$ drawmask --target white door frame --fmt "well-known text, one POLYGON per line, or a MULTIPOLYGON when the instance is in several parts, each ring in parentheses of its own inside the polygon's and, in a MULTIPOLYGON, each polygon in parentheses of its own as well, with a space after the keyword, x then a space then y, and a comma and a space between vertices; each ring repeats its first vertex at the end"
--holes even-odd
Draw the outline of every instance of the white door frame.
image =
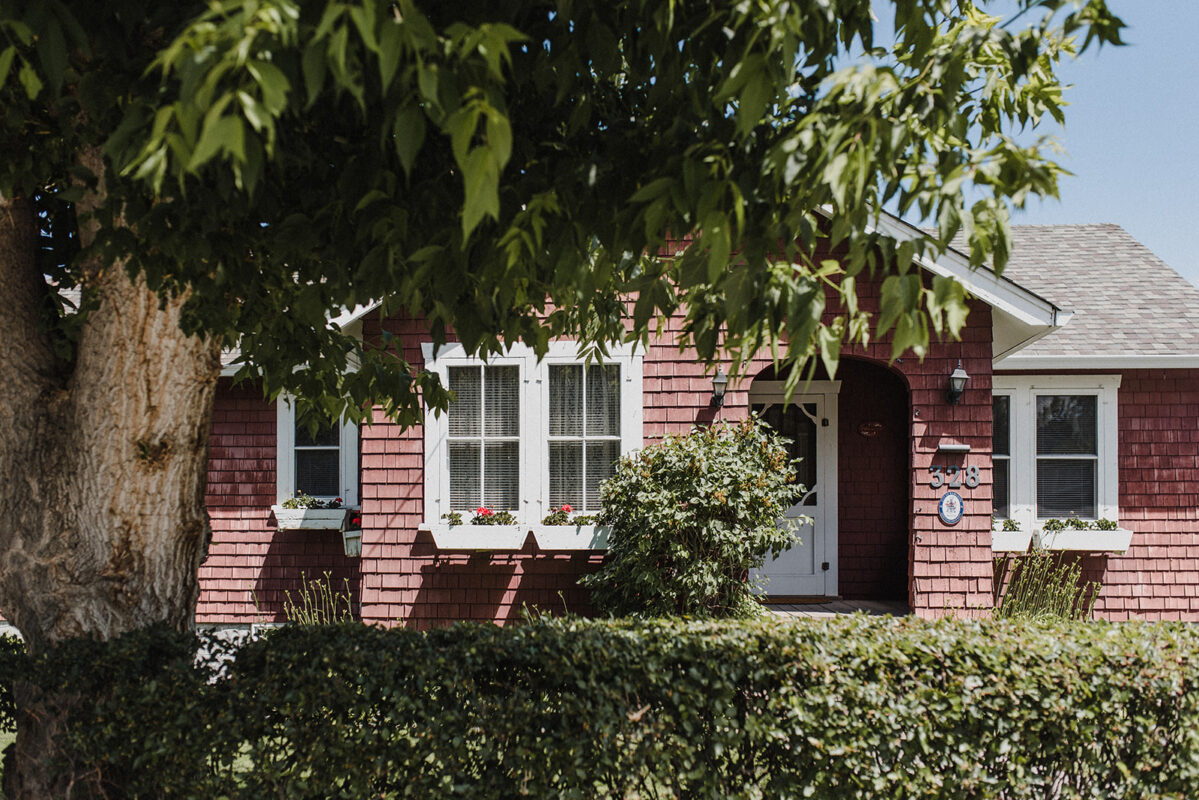
MULTIPOLYGON (((838 547, 838 465, 837 461, 838 413, 838 398, 841 381, 811 381, 798 386, 788 405, 799 405, 807 398, 820 397, 823 401, 824 417, 828 422, 817 427, 817 484, 820 488, 821 519, 813 519, 813 543, 820 542, 814 553, 816 563, 827 562, 830 568, 824 572, 824 597, 837 597, 839 584, 838 547)), ((787 403, 784 381, 754 381, 749 388, 749 406, 760 405, 766 406, 787 403)))

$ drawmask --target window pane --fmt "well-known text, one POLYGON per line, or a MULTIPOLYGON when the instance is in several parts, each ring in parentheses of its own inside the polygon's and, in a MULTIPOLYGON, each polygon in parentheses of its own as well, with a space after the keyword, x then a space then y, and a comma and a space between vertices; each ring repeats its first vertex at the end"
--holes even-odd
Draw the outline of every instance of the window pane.
POLYGON ((1062 454, 1081 454, 1096 455, 1097 429, 1097 398, 1093 396, 1080 396, 1058 395, 1056 396, 1037 396, 1037 455, 1062 454))
POLYGON ((321 424, 315 434, 310 433, 308 427, 297 418, 295 432, 295 443, 297 447, 314 446, 329 446, 338 447, 340 442, 339 424, 321 424))
POLYGON ((568 503, 575 509, 583 510, 583 446, 581 442, 549 442, 549 474, 550 478, 549 497, 550 506, 556 508, 568 503))
POLYGON ((485 381, 484 428, 486 436, 519 436, 519 392, 520 388, 519 368, 515 366, 486 367, 485 381))
POLYGON ((592 364, 587 371, 587 408, 586 431, 588 436, 614 436, 620 434, 620 370, 618 365, 604 365, 592 364))
POLYGON ((295 454, 296 460, 296 490, 314 496, 334 497, 340 495, 339 476, 339 450, 297 450, 295 454))
POLYGON ((1071 515, 1090 519, 1096 518, 1096 481, 1097 461, 1090 459, 1038 459, 1037 464, 1037 517, 1042 518, 1064 518, 1071 515))
POLYGON ((451 509, 457 511, 472 511, 482 504, 480 477, 480 445, 476 443, 450 442, 449 449, 450 496, 451 509))
POLYGON ((601 506, 599 489, 601 483, 613 475, 620 451, 619 442, 613 441, 602 441, 600 442, 588 442, 586 452, 585 509, 589 511, 599 511, 601 506))
POLYGON ((1010 396, 993 396, 993 453, 997 455, 1010 455, 1010 396))
POLYGON ((582 391, 583 369, 581 365, 551 365, 549 369, 549 435, 554 436, 582 436, 582 391))
POLYGON ((450 436, 463 436, 480 435, 481 399, 481 370, 476 367, 450 367, 448 371, 448 387, 456 394, 456 400, 448 409, 448 430, 450 436))
POLYGON ((993 516, 1005 519, 1010 517, 1010 491, 1009 470, 1010 462, 1006 459, 996 459, 993 463, 993 516))
POLYGON ((519 502, 519 442, 486 443, 485 447, 483 504, 494 511, 517 511, 519 502))

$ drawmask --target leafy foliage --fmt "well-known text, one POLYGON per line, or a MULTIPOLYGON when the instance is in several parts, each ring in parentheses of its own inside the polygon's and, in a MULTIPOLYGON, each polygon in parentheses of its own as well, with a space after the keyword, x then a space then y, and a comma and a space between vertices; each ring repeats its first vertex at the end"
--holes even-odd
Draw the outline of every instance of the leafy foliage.
POLYGON ((303 492, 296 491, 296 495, 283 501, 282 507, 288 509, 337 509, 342 507, 342 502, 341 498, 325 501, 313 497, 303 492))
POLYGON ((748 579, 748 570, 762 566, 767 555, 777 555, 797 541, 795 520, 788 528, 777 522, 802 492, 783 440, 756 417, 739 423, 694 429, 688 436, 668 436, 661 442, 621 461, 612 477, 602 485, 599 524, 611 526, 608 551, 601 570, 581 579, 600 611, 615 615, 686 615, 698 617, 751 616, 761 612, 748 579))
POLYGON ((80 775, 128 774, 131 782, 123 796, 164 798, 689 797, 753 798, 810 796, 843 798, 920 797, 934 800, 1132 797, 1190 797, 1199 781, 1199 635, 1191 626, 1167 623, 1026 624, 853 617, 826 621, 706 623, 671 621, 590 622, 541 619, 509 628, 464 625, 429 633, 350 626, 288 627, 234 651, 227 644, 159 632, 124 637, 111 643, 78 642, 38 659, 23 658, 9 667, 47 687, 67 685, 88 698, 70 731, 80 775))
POLYGON ((341 591, 334 590, 331 573, 326 572, 320 577, 309 580, 301 574, 301 586, 294 599, 289 591, 285 593, 286 598, 283 608, 284 615, 288 622, 299 625, 327 625, 355 621, 353 603, 348 580, 343 579, 344 587, 341 591))
MULTIPOLYGON (((652 336, 656 315, 685 314, 681 336, 706 361, 726 350, 736 362, 767 346, 791 363, 818 356, 833 367, 843 343, 890 333, 895 352, 924 352, 932 335, 957 335, 966 314, 964 289, 947 277, 923 282, 913 259, 964 232, 973 264, 1006 261, 1009 205, 1056 194, 1060 167, 1045 155, 1050 144, 1021 145, 1011 134, 1062 114, 1063 98, 1053 68, 1075 45, 1118 42, 1121 25, 1102 0, 1019 0, 1007 20, 985 14, 986 2, 896 1, 893 50, 877 47, 869 0, 682 4, 669 0, 536 3, 496 0, 417 5, 413 0, 216 0, 203 4, 10 0, 0 11, 0 192, 100 202, 94 212, 55 223, 97 226, 97 241, 85 250, 60 235, 45 273, 88 289, 84 263, 124 264, 164 292, 188 291, 187 327, 241 346, 244 376, 261 375, 270 394, 288 390, 324 416, 364 417, 375 402, 404 424, 418 421, 422 402, 443 409, 450 398, 435 376, 406 362, 390 340, 363 343, 325 320, 355 306, 380 300, 386 313, 415 315, 440 342, 451 327, 469 350, 490 354, 519 339, 543 354, 553 337, 575 338, 596 353, 612 342, 652 336), (874 223, 883 206, 936 221, 932 243, 910 243, 874 223), (881 314, 873 321, 856 305, 856 280, 866 273, 883 275, 881 314), (79 155, 88 148, 103 148, 104 194, 79 155), (974 186, 983 197, 969 206, 962 189, 974 186)), ((70 355, 75 330, 48 318, 60 352, 70 355)))
POLYGON ((996 618, 1028 620, 1062 619, 1067 620, 1084 620, 1090 618, 1101 587, 1099 582, 1081 582, 1081 566, 1077 559, 1068 559, 1060 553, 1034 548, 1029 553, 996 559, 995 586, 999 595, 994 611, 996 618))

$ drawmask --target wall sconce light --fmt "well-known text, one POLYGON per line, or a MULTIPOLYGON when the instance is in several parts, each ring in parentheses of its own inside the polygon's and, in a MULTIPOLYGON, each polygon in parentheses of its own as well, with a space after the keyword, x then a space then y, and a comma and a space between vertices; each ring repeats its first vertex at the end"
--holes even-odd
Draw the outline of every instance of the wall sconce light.
POLYGON ((715 408, 719 408, 723 406, 726 391, 729 380, 728 376, 724 373, 722 368, 719 365, 717 371, 712 380, 712 393, 710 401, 710 405, 715 408))
POLYGON ((959 359, 956 367, 949 377, 949 386, 947 394, 947 400, 950 405, 957 404, 964 393, 969 377, 963 368, 959 359))

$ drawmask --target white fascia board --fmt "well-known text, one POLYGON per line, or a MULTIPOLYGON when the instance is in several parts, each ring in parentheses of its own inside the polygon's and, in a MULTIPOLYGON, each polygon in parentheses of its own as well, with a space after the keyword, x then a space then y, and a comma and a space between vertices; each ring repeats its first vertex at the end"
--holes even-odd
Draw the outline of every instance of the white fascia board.
MULTIPOLYGON (((967 258, 950 248, 933 260, 923 256, 917 257, 917 264, 936 275, 956 278, 974 296, 1030 325, 1058 328, 1065 324, 1073 314, 1008 279, 1000 276, 987 267, 972 268, 967 258)), ((931 238, 921 230, 886 212, 880 212, 870 230, 882 233, 899 241, 911 241, 931 238)))
POLYGON ((1016 354, 995 360, 993 368, 997 370, 1010 371, 1043 370, 1144 369, 1199 369, 1199 355, 1179 354, 1153 355, 1120 354, 1100 355, 1023 355, 1016 354))
MULTIPOLYGON (((358 339, 362 338, 361 320, 369 313, 379 307, 382 303, 376 302, 366 305, 360 305, 329 320, 330 324, 336 324, 345 333, 358 339)), ((230 350, 223 351, 220 377, 233 377, 241 367, 240 361, 232 360, 226 362, 226 358, 232 355, 234 359, 240 358, 240 351, 230 350)), ((350 369, 357 369, 358 364, 353 364, 350 369)))

